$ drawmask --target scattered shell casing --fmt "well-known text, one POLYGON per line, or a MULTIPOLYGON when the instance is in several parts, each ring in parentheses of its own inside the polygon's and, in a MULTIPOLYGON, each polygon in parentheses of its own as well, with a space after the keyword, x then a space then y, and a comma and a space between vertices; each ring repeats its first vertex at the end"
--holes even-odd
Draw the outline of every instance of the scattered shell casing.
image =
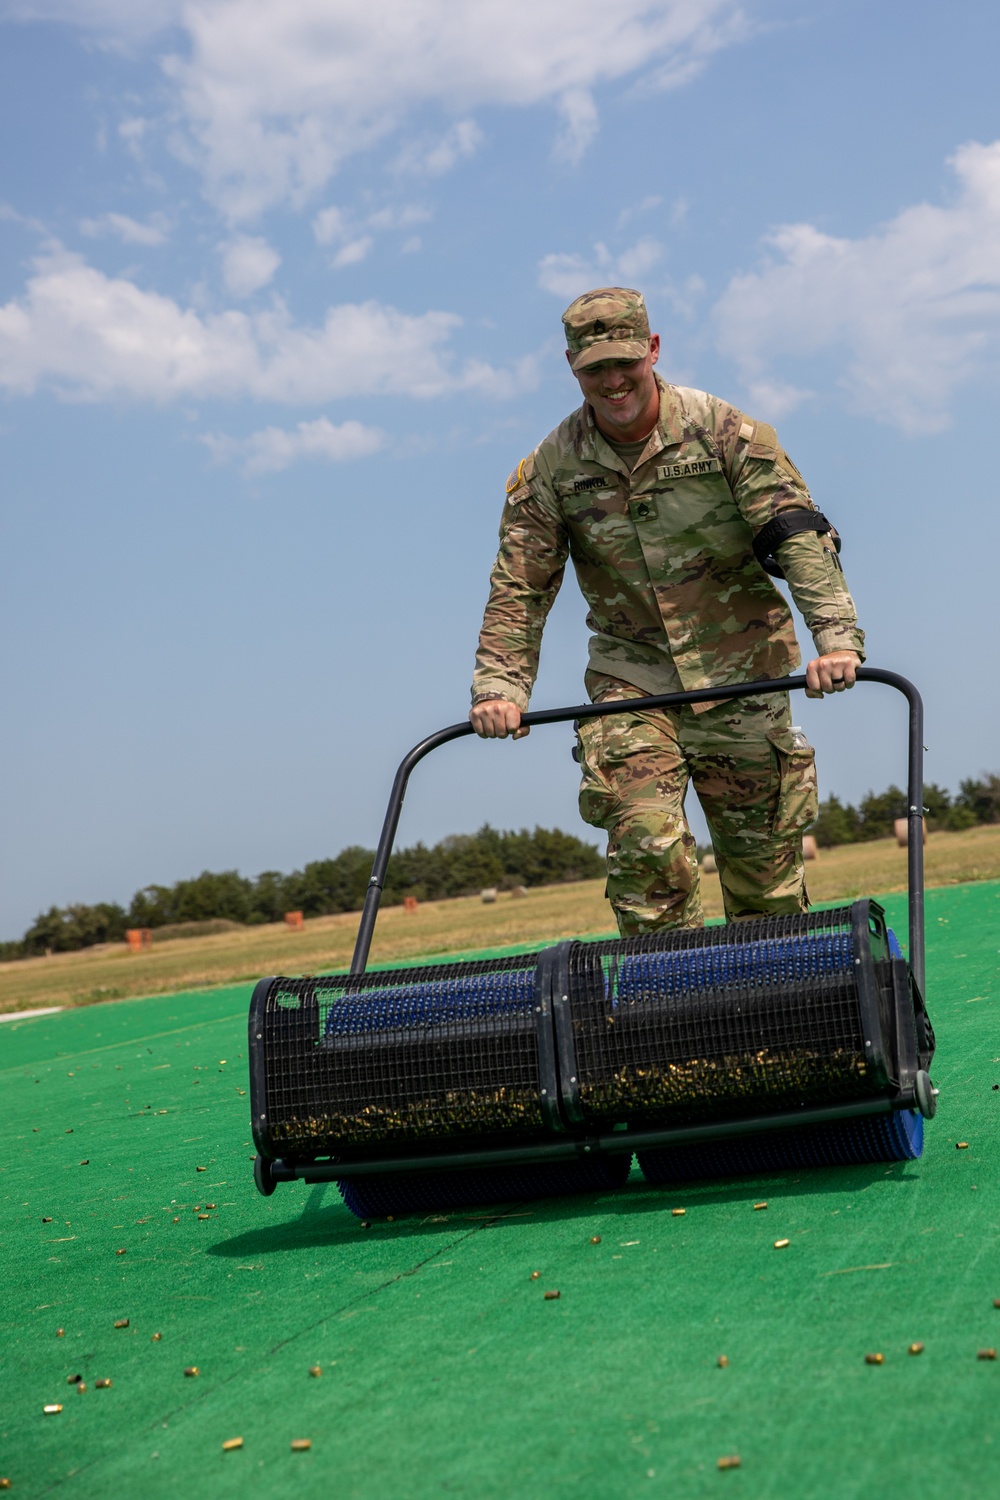
POLYGON ((209 1219, 210 1215, 207 1213, 199 1213, 197 1216, 198 1219, 203 1221, 209 1219))
POLYGON ((311 1450, 311 1440, 301 1438, 292 1440, 290 1446, 292 1452, 299 1452, 311 1450))
POLYGON ((233 1451, 241 1449, 244 1441, 242 1437, 234 1437, 223 1441, 222 1448, 223 1452, 233 1451))
POLYGON ((100 1378, 95 1381, 95 1388, 100 1389, 106 1389, 111 1387, 113 1383, 111 1378, 100 1378))
POLYGON ((686 1209, 682 1207, 677 1208, 673 1208, 671 1211, 673 1216, 684 1216, 686 1213, 686 1209))
POLYGON ((180 1221, 179 1217, 174 1217, 173 1219, 173 1223, 179 1223, 180 1221))
POLYGON ((924 1352, 924 1342, 913 1342, 908 1347, 908 1353, 911 1355, 918 1355, 924 1352))
POLYGON ((882 1365, 884 1362, 884 1355, 880 1352, 865 1353, 865 1363, 871 1365, 882 1365))
POLYGON ((727 1355, 722 1354, 717 1357, 717 1366, 720 1368, 727 1368, 729 1365, 729 1361, 727 1355))
POLYGON ((43 1406, 43 1413, 47 1415, 61 1413, 63 1409, 62 1405, 58 1403, 51 1403, 43 1406))
POLYGON ((151 1337, 151 1341, 160 1341, 162 1338, 162 1334, 159 1332, 155 1332, 151 1337))
POLYGON ((204 1207, 208 1210, 215 1210, 218 1206, 214 1203, 207 1203, 204 1207))
POLYGON ((774 1249, 783 1249, 789 1247, 790 1241, 787 1237, 783 1239, 780 1239, 774 1242, 774 1249))
POLYGON ((125 1248, 121 1248, 116 1250, 116 1256, 122 1256, 127 1253, 125 1248))
POLYGON ((12 1482, 9 1477, 0 1476, 0 1489, 6 1490, 12 1488, 12 1482))
POLYGON ((394 1222, 395 1216, 390 1214, 386 1216, 386 1222, 394 1222))
POLYGON ((82 1159, 79 1164, 82 1166, 85 1165, 89 1165, 89 1159, 82 1159))
POLYGON ((590 1243, 592 1245, 601 1243, 601 1235, 595 1235, 590 1238, 590 1243))
POLYGON ((361 1221, 360 1227, 363 1229, 370 1229, 371 1225, 370 1221, 361 1221))
POLYGON ((741 1457, 737 1454, 721 1456, 717 1459, 717 1467, 721 1470, 740 1468, 741 1464, 741 1457))
POLYGON ((127 1318, 115 1320, 113 1327, 116 1329, 128 1328, 129 1324, 129 1319, 127 1318))
POLYGON ((322 1369, 320 1365, 315 1365, 309 1368, 309 1374, 311 1377, 318 1378, 323 1374, 322 1369))
POLYGON ((60 1338, 65 1337, 65 1330, 62 1328, 57 1328, 55 1337, 60 1338))
POLYGON ((87 1388, 86 1384, 82 1380, 76 1385, 76 1389, 78 1393, 86 1392, 87 1388))
POLYGON ((207 1167, 203 1166, 196 1166, 196 1171, 200 1173, 207 1171, 207 1167))
POLYGON ((1000 1309, 1000 1298, 993 1298, 993 1305, 995 1309, 1000 1309))
POLYGON ((768 1205, 766 1201, 762 1202, 758 1202, 753 1205, 754 1211, 759 1211, 767 1209, 768 1205))
POLYGON ((982 1360, 997 1360, 997 1350, 993 1347, 977 1350, 977 1359, 982 1360))
POLYGON ((66 1376, 67 1384, 73 1385, 79 1383, 83 1377, 79 1374, 66 1376))
POLYGON ((540 1272, 536 1270, 531 1273, 529 1279, 534 1280, 540 1279, 540 1272))
POLYGON ((961 1150, 968 1149, 968 1141, 960 1141, 956 1143, 956 1149, 961 1150))
POLYGON ((53 1222, 52 1217, 42 1217, 42 1224, 48 1224, 53 1222))
POLYGON ((556 1300, 560 1298, 561 1292, 556 1289, 544 1291, 544 1300, 556 1300))
POLYGON ((198 1366, 193 1365, 188 1367, 185 1367, 183 1373, 185 1377, 196 1377, 200 1374, 198 1366))

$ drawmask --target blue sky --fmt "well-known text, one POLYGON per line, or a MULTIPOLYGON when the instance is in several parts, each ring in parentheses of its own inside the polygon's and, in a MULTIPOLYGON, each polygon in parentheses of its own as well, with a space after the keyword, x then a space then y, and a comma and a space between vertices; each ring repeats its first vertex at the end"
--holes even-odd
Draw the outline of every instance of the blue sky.
MULTIPOLYGON (((928 777, 947 786, 1000 764, 992 664, 998 542, 995 436, 1000 346, 1000 14, 993 5, 701 0, 476 0, 377 0, 362 9, 333 0, 0 0, 0 372, 3 472, 1 937, 15 937, 48 904, 128 898, 136 888, 214 869, 287 869, 376 837, 395 762, 423 734, 463 716, 506 474, 579 399, 561 355, 559 314, 572 296, 596 283, 639 285, 665 343, 660 370, 771 421, 845 539, 843 561, 869 640, 869 661, 913 676, 927 698, 928 777)), ((479 826, 557 825, 580 832, 568 731, 549 728, 519 745, 450 745, 418 771, 399 836, 406 843, 479 826)), ((887 689, 862 687, 847 700, 799 707, 818 749, 822 791, 853 799, 903 777, 903 710, 887 689)), ((585 652, 584 608, 569 578, 548 628, 535 707, 580 701, 585 652)))

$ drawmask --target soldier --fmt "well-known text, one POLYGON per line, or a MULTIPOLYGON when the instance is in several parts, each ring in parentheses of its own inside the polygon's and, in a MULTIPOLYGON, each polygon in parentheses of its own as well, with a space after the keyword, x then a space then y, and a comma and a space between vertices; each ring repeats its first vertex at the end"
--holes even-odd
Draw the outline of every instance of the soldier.
MULTIPOLYGON (((789 607, 770 576, 784 577, 813 637, 817 654, 806 670, 809 697, 852 688, 865 642, 838 558, 839 540, 771 428, 705 392, 666 384, 655 372, 660 336, 651 334, 643 296, 632 289, 604 288, 580 296, 563 315, 570 365, 585 399, 510 475, 475 670, 471 722, 481 737, 519 737, 537 669, 543 628, 570 556, 589 609, 589 665, 584 682, 592 700, 625 699, 789 675, 801 660, 789 607)), ((608 833, 608 894, 622 935, 703 924, 695 841, 682 810, 688 780, 692 780, 710 828, 728 920, 807 909, 801 836, 818 811, 813 749, 791 725, 787 693, 580 721, 581 816, 608 833)))

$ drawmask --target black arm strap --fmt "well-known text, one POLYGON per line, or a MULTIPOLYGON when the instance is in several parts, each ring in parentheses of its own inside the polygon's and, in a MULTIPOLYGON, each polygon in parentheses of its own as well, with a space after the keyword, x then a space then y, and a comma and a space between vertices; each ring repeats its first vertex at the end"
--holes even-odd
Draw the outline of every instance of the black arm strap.
POLYGON ((832 533, 837 554, 841 552, 841 539, 825 516, 817 510, 806 510, 797 508, 779 513, 756 534, 753 541, 753 550, 760 565, 772 576, 783 579, 785 575, 776 558, 777 549, 791 536, 806 531, 813 531, 819 534, 832 533))

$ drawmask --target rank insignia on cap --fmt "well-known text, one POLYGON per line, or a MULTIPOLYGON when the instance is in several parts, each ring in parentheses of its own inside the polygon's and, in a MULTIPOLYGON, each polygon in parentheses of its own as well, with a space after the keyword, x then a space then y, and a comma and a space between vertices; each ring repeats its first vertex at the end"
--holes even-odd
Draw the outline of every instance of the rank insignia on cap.
POLYGON ((510 495, 518 486, 521 482, 526 459, 522 459, 518 466, 509 476, 506 483, 506 494, 510 495))

